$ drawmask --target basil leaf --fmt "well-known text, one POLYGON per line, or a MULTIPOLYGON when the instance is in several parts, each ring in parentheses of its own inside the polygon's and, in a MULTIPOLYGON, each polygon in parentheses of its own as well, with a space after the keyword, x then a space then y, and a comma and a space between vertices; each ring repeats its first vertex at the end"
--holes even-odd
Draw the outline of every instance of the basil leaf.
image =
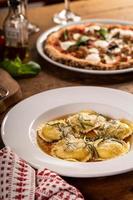
POLYGON ((77 46, 83 45, 87 44, 86 43, 89 39, 89 37, 85 35, 83 37, 82 35, 76 43, 77 46))
POLYGON ((22 66, 23 67, 19 68, 19 71, 20 75, 35 75, 39 73, 41 68, 40 69, 40 65, 37 63, 33 61, 29 61, 28 63, 22 64, 22 66))
POLYGON ((103 39, 106 40, 107 39, 108 31, 107 29, 103 28, 102 28, 98 31, 100 35, 100 37, 101 35, 103 39))
POLYGON ((18 57, 13 60, 7 59, 3 60, 0 64, 0 67, 4 69, 14 77, 20 77, 31 76, 36 75, 40 72, 41 68, 39 64, 33 61, 31 61, 27 63, 22 63, 21 59, 18 57))
POLYGON ((16 64, 17 65, 18 64, 19 65, 23 64, 22 63, 21 59, 17 56, 14 61, 16 64))
POLYGON ((66 29, 64 32, 64 39, 67 40, 68 40, 68 31, 66 29))

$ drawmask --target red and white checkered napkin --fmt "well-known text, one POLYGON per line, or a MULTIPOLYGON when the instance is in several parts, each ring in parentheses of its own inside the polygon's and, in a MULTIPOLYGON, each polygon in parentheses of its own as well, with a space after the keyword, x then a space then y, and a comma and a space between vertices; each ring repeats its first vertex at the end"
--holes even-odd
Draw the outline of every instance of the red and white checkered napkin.
POLYGON ((13 153, 9 147, 5 147, 4 149, 0 150, 0 200, 35 200, 33 199, 40 200, 84 200, 84 199, 81 193, 74 187, 70 185, 55 173, 50 171, 47 169, 45 169, 41 171, 36 171, 23 160, 18 157, 15 153, 13 153))

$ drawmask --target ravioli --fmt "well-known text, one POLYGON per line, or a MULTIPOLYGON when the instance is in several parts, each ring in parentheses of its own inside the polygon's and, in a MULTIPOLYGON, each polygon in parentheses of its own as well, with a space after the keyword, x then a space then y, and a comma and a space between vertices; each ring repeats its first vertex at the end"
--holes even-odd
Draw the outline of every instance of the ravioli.
POLYGON ((99 161, 110 159, 123 155, 129 152, 131 147, 131 137, 133 133, 133 122, 129 121, 125 119, 120 120, 118 119, 112 119, 109 117, 89 110, 87 111, 83 111, 76 113, 57 119, 41 124, 37 130, 37 137, 38 145, 41 144, 40 147, 43 151, 54 157, 56 157, 64 160, 84 162, 99 161))
POLYGON ((130 148, 129 142, 127 142, 127 143, 122 140, 118 140, 113 138, 108 138, 110 139, 99 139, 94 142, 94 147, 95 147, 98 154, 98 159, 104 160, 113 158, 128 153, 128 152, 130 148))
POLYGON ((72 161, 87 161, 91 159, 92 157, 92 155, 90 149, 87 148, 87 146, 82 139, 78 139, 78 138, 71 137, 71 140, 70 138, 66 138, 62 140, 61 140, 54 145, 52 149, 51 154, 52 155, 59 158, 72 161))
POLYGON ((86 133, 90 131, 103 125, 103 124, 106 120, 103 116, 99 115, 96 113, 85 112, 81 112, 72 116, 68 117, 67 121, 70 125, 71 126, 74 128, 77 133, 86 133))
POLYGON ((130 126, 129 125, 118 120, 110 120, 110 121, 106 123, 104 129, 105 127, 105 131, 107 135, 118 138, 119 139, 123 139, 131 135, 132 134, 132 130, 130 126))
POLYGON ((39 136, 44 140, 48 142, 52 142, 60 139, 63 137, 63 133, 65 133, 63 131, 64 129, 67 125, 64 120, 54 120, 56 121, 52 121, 45 124, 40 127, 39 126, 38 132, 39 136))

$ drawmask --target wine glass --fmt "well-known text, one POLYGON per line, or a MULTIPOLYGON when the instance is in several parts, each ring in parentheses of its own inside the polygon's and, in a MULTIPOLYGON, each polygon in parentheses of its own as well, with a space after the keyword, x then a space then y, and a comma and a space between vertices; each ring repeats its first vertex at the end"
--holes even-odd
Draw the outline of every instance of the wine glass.
POLYGON ((65 6, 65 8, 61 11, 58 13, 54 15, 53 20, 55 23, 60 24, 67 24, 68 22, 79 21, 80 21, 81 17, 77 15, 73 12, 71 11, 70 6, 70 0, 64 0, 65 6))

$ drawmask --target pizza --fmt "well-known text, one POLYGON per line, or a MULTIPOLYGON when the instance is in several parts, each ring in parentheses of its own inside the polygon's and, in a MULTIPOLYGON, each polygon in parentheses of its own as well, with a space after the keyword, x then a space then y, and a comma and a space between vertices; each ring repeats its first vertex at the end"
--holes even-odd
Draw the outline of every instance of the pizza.
POLYGON ((130 25, 110 24, 85 23, 84 24, 74 25, 70 25, 50 34, 44 43, 44 50, 45 54, 53 60, 68 66, 79 68, 97 70, 117 70, 121 69, 130 68, 133 66, 133 26, 130 25))

